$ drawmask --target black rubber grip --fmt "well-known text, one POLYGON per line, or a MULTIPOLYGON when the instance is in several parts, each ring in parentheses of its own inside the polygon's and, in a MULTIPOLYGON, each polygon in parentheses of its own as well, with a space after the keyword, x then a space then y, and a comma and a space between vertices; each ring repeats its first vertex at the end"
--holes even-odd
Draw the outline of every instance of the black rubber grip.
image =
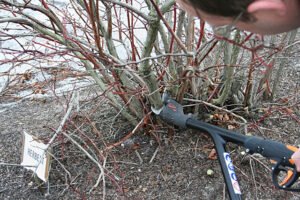
POLYGON ((294 152, 287 148, 287 146, 279 142, 271 140, 267 140, 259 137, 253 136, 248 138, 247 138, 244 143, 244 147, 249 150, 249 153, 258 153, 262 155, 267 158, 274 160, 278 162, 280 161, 282 165, 287 166, 293 167, 293 164, 290 163, 289 160, 294 152))
POLYGON ((186 120, 192 117, 190 115, 186 115, 184 114, 182 105, 171 99, 169 99, 164 102, 166 104, 163 108, 163 109, 159 115, 162 119, 164 121, 172 125, 178 126, 180 128, 186 128, 186 120))

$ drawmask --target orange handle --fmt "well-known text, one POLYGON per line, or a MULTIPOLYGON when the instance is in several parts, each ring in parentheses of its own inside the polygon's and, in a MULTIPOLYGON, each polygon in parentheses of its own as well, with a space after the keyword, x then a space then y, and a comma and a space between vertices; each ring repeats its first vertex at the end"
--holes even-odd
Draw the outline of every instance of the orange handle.
MULTIPOLYGON (((298 148, 294 146, 288 145, 285 146, 290 150, 294 152, 298 151, 298 148)), ((290 157, 289 162, 293 165, 295 165, 295 163, 293 159, 291 158, 290 157)))

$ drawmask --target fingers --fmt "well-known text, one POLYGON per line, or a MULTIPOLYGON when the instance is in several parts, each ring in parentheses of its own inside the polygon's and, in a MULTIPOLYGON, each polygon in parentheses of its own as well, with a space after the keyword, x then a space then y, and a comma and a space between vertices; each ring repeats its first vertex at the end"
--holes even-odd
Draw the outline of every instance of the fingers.
POLYGON ((300 150, 297 151, 293 154, 291 158, 294 160, 296 168, 297 171, 300 172, 300 150))

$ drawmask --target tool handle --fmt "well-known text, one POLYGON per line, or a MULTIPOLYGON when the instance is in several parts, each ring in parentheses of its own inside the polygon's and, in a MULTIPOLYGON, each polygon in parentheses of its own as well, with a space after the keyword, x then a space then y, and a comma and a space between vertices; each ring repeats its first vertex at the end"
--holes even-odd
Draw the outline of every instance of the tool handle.
POLYGON ((269 140, 254 136, 247 136, 239 134, 194 119, 189 115, 184 114, 182 105, 170 98, 168 94, 164 92, 163 97, 163 107, 159 110, 153 110, 155 114, 159 115, 163 120, 168 123, 179 127, 180 128, 185 128, 187 127, 192 128, 206 132, 211 135, 215 143, 221 142, 224 147, 228 141, 243 146, 247 149, 248 153, 258 153, 267 158, 272 160, 276 163, 272 170, 272 175, 273 183, 277 188, 290 191, 300 191, 300 188, 295 188, 294 186, 300 175, 296 168, 294 161, 291 157, 298 149, 296 147, 285 145, 277 141, 269 140), (284 178, 281 180, 282 174, 284 178))
POLYGON ((293 159, 291 158, 294 152, 298 150, 296 147, 282 144, 282 143, 276 141, 264 139, 256 136, 252 136, 247 138, 244 144, 244 148, 245 147, 249 153, 258 153, 265 157, 270 159, 276 163, 272 170, 272 175, 273 183, 277 188, 290 191, 300 191, 300 188, 293 188, 293 184, 294 185, 298 179, 300 174, 297 172, 295 164, 293 159), (280 178, 281 175, 284 178, 280 178))
POLYGON ((273 183, 277 188, 289 191, 296 192, 300 192, 300 187, 295 186, 295 184, 298 179, 300 174, 297 171, 295 167, 293 168, 288 167, 286 166, 282 166, 281 162, 277 162, 275 166, 272 169, 272 179, 273 183), (281 178, 280 180, 280 176, 283 176, 282 180, 281 178))

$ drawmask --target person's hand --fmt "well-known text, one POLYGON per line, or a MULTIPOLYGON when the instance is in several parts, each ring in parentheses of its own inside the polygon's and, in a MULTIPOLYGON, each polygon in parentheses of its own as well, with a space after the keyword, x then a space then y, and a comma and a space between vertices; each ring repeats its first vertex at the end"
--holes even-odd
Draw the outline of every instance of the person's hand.
POLYGON ((297 171, 300 172, 300 147, 292 156, 291 158, 294 160, 296 168, 297 171))

